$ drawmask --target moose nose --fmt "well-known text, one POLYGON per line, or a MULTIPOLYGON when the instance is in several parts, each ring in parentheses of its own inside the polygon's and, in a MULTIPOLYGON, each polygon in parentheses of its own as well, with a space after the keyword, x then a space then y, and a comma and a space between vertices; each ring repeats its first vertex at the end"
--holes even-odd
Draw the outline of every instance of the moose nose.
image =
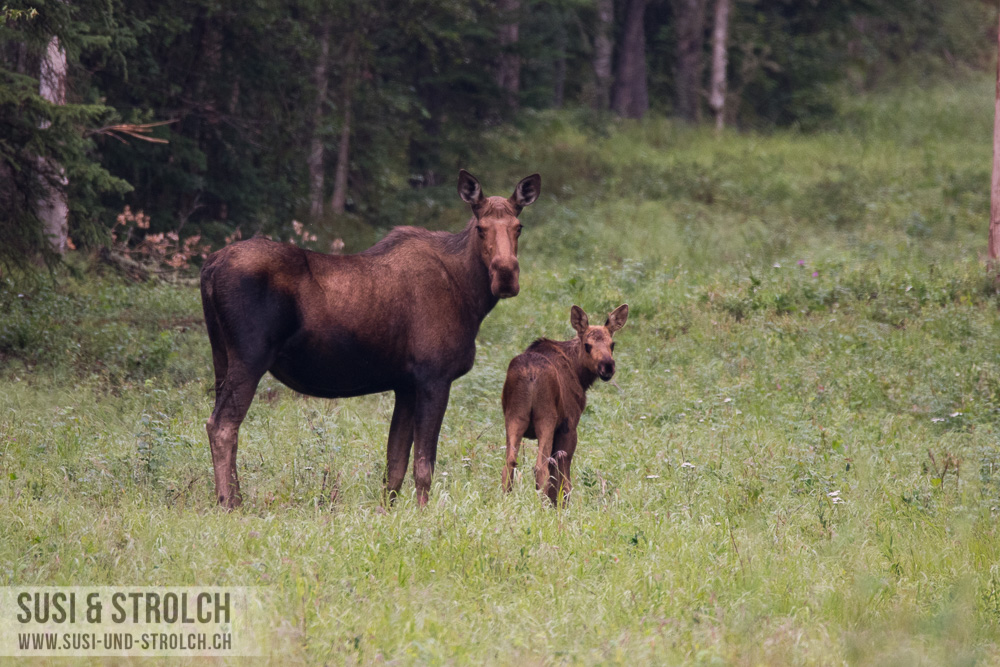
POLYGON ((599 375, 603 381, 609 381, 613 376, 615 372, 615 365, 614 361, 602 361, 599 365, 599 375))
POLYGON ((507 298, 516 296, 519 292, 519 264, 516 258, 512 258, 508 260, 495 259, 490 265, 491 283, 491 290, 493 294, 499 298, 507 298))

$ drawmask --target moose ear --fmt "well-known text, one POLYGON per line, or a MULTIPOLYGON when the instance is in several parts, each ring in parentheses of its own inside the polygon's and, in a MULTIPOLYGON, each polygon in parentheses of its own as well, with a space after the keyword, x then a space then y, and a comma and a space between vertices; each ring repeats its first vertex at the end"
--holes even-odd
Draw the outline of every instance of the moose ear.
POLYGON ((587 315, 580 306, 573 305, 571 309, 571 326, 581 335, 587 331, 589 326, 589 320, 587 315))
POLYGON ((623 304, 610 313, 605 324, 605 326, 611 334, 622 328, 626 323, 628 316, 629 308, 627 304, 623 304))
POLYGON ((515 205, 519 213, 522 208, 531 204, 537 199, 540 193, 540 175, 536 173, 521 180, 516 187, 510 199, 511 203, 515 205))
POLYGON ((463 201, 471 205, 475 209, 485 200, 482 189, 477 179, 464 169, 459 171, 458 188, 458 192, 463 201))

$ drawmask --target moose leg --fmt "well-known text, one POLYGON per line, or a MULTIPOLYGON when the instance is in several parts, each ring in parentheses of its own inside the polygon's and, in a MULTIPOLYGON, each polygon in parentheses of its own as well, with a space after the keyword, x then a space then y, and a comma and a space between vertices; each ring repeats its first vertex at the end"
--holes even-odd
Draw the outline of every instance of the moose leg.
POLYGON ((201 287, 204 318, 211 345, 213 364, 215 376, 215 387, 216 403, 218 404, 228 371, 228 355, 223 335, 215 309, 211 294, 211 289, 204 281, 201 287))
POLYGON ((231 361, 225 380, 221 383, 217 383, 217 398, 214 410, 206 426, 212 452, 216 494, 219 504, 231 510, 239 506, 242 500, 236 466, 239 428, 246 415, 253 398, 262 373, 251 373, 231 361))
POLYGON ((554 505, 559 505, 560 498, 564 504, 569 496, 572 488, 570 476, 570 468, 577 441, 577 435, 575 429, 571 429, 565 433, 556 436, 554 457, 553 475, 555 482, 548 495, 554 505))
POLYGON ((427 504, 435 463, 439 435, 450 392, 450 383, 419 387, 416 394, 414 425, 414 475, 418 504, 422 507, 427 504))
POLYGON ((414 424, 415 396, 413 391, 396 391, 395 405, 390 427, 387 450, 387 463, 385 477, 386 504, 391 504, 398 494, 403 482, 409 462, 410 452, 414 438, 414 424))
POLYGON ((535 429, 538 441, 538 453, 535 467, 536 489, 547 494, 550 481, 550 460, 552 455, 555 429, 556 424, 555 420, 541 420, 536 417, 535 422, 535 429))
POLYGON ((502 489, 509 494, 512 488, 514 472, 516 467, 523 436, 529 424, 529 420, 521 417, 510 416, 506 420, 506 458, 502 476, 502 489))

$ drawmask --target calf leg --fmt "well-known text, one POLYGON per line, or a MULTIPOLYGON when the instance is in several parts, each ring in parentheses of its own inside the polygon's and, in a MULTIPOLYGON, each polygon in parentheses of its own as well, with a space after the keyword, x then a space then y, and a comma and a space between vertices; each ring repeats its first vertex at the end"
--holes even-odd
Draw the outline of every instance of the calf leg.
POLYGON ((530 418, 509 414, 505 416, 506 442, 506 458, 502 476, 502 487, 504 491, 509 493, 512 488, 514 471, 516 467, 523 436, 530 422, 530 418))
POLYGON ((548 494, 553 505, 558 505, 561 500, 564 505, 569 496, 572 488, 570 476, 570 468, 577 441, 576 429, 571 429, 565 433, 556 436, 554 447, 555 451, 553 456, 554 460, 552 467, 554 482, 548 494))
POLYGON ((414 475, 418 504, 422 507, 427 504, 436 458, 438 440, 441 426, 447 405, 450 389, 450 383, 442 383, 417 388, 414 421, 414 475))
POLYGON ((390 427, 387 450, 387 463, 385 477, 385 490, 387 503, 391 504, 398 494, 405 476, 414 439, 415 394, 411 391, 397 391, 394 410, 390 427))
POLYGON ((536 416, 534 424, 538 442, 538 450, 535 468, 536 489, 547 494, 551 478, 550 469, 550 460, 552 456, 555 428, 556 424, 555 420, 540 419, 536 416))

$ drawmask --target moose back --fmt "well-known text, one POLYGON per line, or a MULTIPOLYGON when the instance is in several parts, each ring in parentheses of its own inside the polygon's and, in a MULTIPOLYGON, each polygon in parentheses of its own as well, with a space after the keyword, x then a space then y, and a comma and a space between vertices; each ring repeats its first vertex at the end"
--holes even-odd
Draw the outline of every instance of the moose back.
POLYGON ((396 400, 387 445, 386 491, 391 500, 399 491, 414 448, 414 476, 419 505, 427 502, 436 456, 437 442, 452 382, 472 369, 476 338, 481 322, 500 299, 518 295, 519 264, 516 256, 522 208, 534 202, 541 191, 538 173, 521 180, 510 197, 485 197, 477 179, 462 169, 457 190, 474 214, 463 231, 456 234, 399 226, 371 248, 355 255, 333 256, 259 238, 232 244, 211 255, 201 270, 202 303, 214 362, 216 403, 207 423, 218 503, 232 510, 242 502, 236 463, 238 433, 262 376, 267 372, 299 393, 333 399, 393 390, 396 400))

